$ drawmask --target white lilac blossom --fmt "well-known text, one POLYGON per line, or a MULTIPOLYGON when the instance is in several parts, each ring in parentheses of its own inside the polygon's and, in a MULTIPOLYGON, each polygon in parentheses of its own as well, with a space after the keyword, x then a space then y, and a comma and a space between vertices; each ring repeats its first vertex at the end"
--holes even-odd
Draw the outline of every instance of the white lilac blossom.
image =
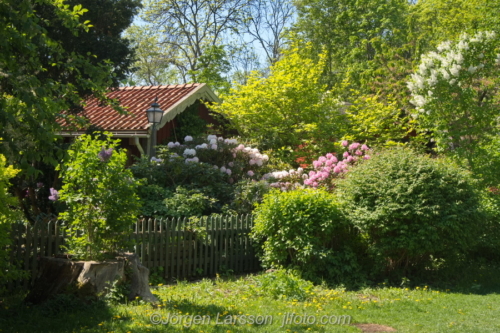
POLYGON ((445 68, 441 68, 440 70, 440 74, 442 75, 445 80, 449 80, 450 78, 450 73, 445 68))
POLYGON ((207 149, 208 147, 206 143, 203 143, 203 144, 195 146, 195 149, 207 149))
POLYGON ((184 139, 185 142, 188 142, 193 141, 193 138, 190 136, 186 136, 184 139))
POLYGON ((176 146, 173 142, 169 142, 167 145, 168 148, 174 148, 176 146))
MULTIPOLYGON (((452 141, 461 137, 442 134, 437 128, 448 126, 453 121, 451 117, 456 117, 466 105, 477 105, 477 88, 469 83, 474 80, 481 85, 480 79, 487 74, 491 77, 498 76, 500 61, 500 54, 493 53, 497 46, 497 34, 493 32, 479 32, 474 35, 462 34, 457 42, 446 42, 439 45, 436 52, 430 52, 423 56, 415 73, 411 75, 407 85, 411 93, 411 103, 415 105, 415 112, 410 115, 415 118, 419 117, 419 121, 423 125, 430 125, 437 138, 440 148, 447 149, 452 141), (449 102, 456 102, 457 97, 463 101, 455 110, 449 102)), ((488 112, 489 106, 477 110, 473 107, 469 112, 488 112)), ((483 117, 478 115, 477 119, 483 117)))
POLYGON ((461 68, 461 66, 457 64, 453 64, 451 68, 450 67, 450 72, 453 76, 457 76, 458 78, 461 68))
POLYGON ((208 141, 215 140, 217 139, 217 136, 215 135, 208 135, 207 138, 208 141))
POLYGON ((461 40, 458 44, 457 46, 459 50, 467 50, 469 49, 469 45, 465 40, 461 40))
POLYGON ((437 49, 441 52, 447 50, 449 50, 451 46, 451 41, 445 41, 438 45, 437 49))
POLYGON ((414 95, 412 100, 410 102, 414 105, 418 107, 422 107, 423 106, 426 104, 426 100, 423 96, 419 95, 414 95))

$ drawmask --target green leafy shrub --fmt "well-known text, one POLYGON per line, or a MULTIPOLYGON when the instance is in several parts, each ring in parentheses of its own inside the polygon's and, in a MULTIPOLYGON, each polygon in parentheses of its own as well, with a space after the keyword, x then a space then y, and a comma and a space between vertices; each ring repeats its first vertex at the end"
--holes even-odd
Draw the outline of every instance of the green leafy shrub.
POLYGON ((172 192, 158 185, 152 184, 146 184, 138 187, 137 193, 140 199, 141 203, 141 208, 140 212, 142 216, 150 217, 157 216, 165 216, 169 213, 167 207, 165 204, 165 199, 172 196, 172 192))
POLYGON ((71 253, 83 259, 100 259, 106 253, 114 253, 125 246, 123 241, 126 233, 131 231, 131 227, 136 221, 139 208, 139 199, 135 193, 138 186, 138 181, 134 180, 132 173, 125 167, 127 156, 125 151, 116 149, 119 144, 118 140, 112 140, 109 134, 106 140, 96 140, 88 135, 81 135, 74 143, 68 151, 68 157, 60 167, 63 186, 59 193, 54 190, 51 196, 53 200, 59 199, 67 204, 67 210, 59 215, 60 219, 64 220, 68 223, 69 229, 68 247, 71 253))
POLYGON ((272 191, 264 197, 262 204, 258 205, 255 211, 255 223, 252 233, 252 237, 261 247, 259 255, 264 266, 268 268, 295 268, 303 274, 304 278, 319 282, 322 278, 332 282, 344 282, 341 280, 354 278, 359 271, 356 255, 348 255, 354 251, 351 247, 356 245, 356 234, 345 221, 339 209, 334 195, 323 190, 309 189, 299 189, 287 192, 272 191), (349 276, 341 276, 346 270, 350 272, 349 276))
POLYGON ((236 214, 251 214, 253 211, 256 204, 261 203, 264 196, 266 194, 269 192, 270 188, 269 184, 265 181, 251 181, 243 180, 238 182, 234 188, 234 198, 231 203, 227 208, 228 210, 233 212, 236 214))
POLYGON ((407 275, 415 273, 432 264, 434 260, 450 258, 457 254, 469 250, 477 240, 484 216, 480 209, 480 201, 469 173, 447 160, 433 159, 415 153, 407 149, 394 149, 384 151, 352 169, 343 180, 338 181, 338 193, 346 218, 360 230, 376 263, 379 270, 389 272, 399 272, 407 275))
POLYGON ((172 197, 167 198, 164 200, 167 210, 167 215, 171 217, 190 217, 207 215, 210 211, 213 204, 215 204, 216 200, 205 195, 201 191, 193 189, 192 190, 188 190, 182 187, 178 187, 172 197))
POLYGON ((278 269, 280 270, 274 270, 255 277, 259 290, 257 290, 257 294, 262 294, 270 296, 275 299, 281 299, 303 301, 308 298, 308 293, 312 291, 314 285, 309 281, 303 280, 298 273, 290 270, 278 269))

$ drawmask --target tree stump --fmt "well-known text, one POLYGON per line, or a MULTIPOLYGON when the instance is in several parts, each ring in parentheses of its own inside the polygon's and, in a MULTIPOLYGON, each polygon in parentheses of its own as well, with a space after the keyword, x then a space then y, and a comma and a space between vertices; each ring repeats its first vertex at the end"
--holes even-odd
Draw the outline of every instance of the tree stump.
POLYGON ((138 257, 134 254, 125 253, 112 260, 98 261, 73 261, 61 258, 45 257, 40 257, 39 269, 33 286, 30 291, 26 300, 31 303, 36 304, 42 303, 51 297, 57 294, 66 293, 74 294, 80 297, 89 297, 96 298, 105 294, 115 281, 127 283, 130 285, 130 291, 128 295, 128 300, 133 300, 139 297, 144 300, 153 303, 157 303, 158 299, 151 293, 149 286, 149 270, 141 264, 138 257))

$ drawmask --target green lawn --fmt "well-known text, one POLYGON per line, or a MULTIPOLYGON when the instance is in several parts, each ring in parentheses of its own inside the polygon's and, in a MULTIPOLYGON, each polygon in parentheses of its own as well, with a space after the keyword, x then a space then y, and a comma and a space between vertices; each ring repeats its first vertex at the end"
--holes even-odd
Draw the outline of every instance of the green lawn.
MULTIPOLYGON (((8 306, 4 303, 0 312, 0 332, 189 332, 216 332, 220 333, 245 332, 362 332, 359 328, 342 322, 351 320, 351 324, 367 323, 386 325, 400 332, 500 332, 500 295, 492 293, 478 294, 457 293, 445 290, 433 290, 429 287, 403 288, 385 287, 382 283, 379 287, 353 291, 316 287, 307 292, 306 300, 282 299, 273 299, 259 285, 253 275, 236 279, 203 280, 195 283, 183 282, 173 285, 155 287, 154 293, 162 300, 158 307, 136 301, 128 304, 110 305, 103 302, 86 304, 63 298, 44 305, 30 308, 25 305, 8 306), (293 322, 283 325, 284 317, 293 322), (167 323, 152 324, 151 319, 167 323), (314 320, 324 322, 312 324, 314 320)), ((473 285, 471 290, 480 290, 480 285, 473 285)))

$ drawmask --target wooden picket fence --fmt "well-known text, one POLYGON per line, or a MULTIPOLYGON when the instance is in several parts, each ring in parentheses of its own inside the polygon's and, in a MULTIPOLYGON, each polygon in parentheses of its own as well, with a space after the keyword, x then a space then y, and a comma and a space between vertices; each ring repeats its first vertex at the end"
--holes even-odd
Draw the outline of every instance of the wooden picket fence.
MULTIPOLYGON (((141 259, 142 264, 152 271, 161 272, 164 278, 168 280, 215 276, 218 273, 230 272, 235 274, 260 270, 260 264, 255 255, 253 245, 249 235, 253 222, 252 215, 242 216, 205 217, 195 221, 186 219, 140 220, 134 225, 134 232, 130 235, 131 247, 126 250, 136 253, 141 259)), ((66 231, 64 223, 60 221, 39 222, 32 226, 21 224, 14 224, 10 249, 10 265, 19 267, 30 273, 30 279, 25 279, 21 282, 11 281, 9 287, 22 287, 27 288, 36 276, 38 268, 38 261, 41 256, 55 256, 64 254, 66 231)))

